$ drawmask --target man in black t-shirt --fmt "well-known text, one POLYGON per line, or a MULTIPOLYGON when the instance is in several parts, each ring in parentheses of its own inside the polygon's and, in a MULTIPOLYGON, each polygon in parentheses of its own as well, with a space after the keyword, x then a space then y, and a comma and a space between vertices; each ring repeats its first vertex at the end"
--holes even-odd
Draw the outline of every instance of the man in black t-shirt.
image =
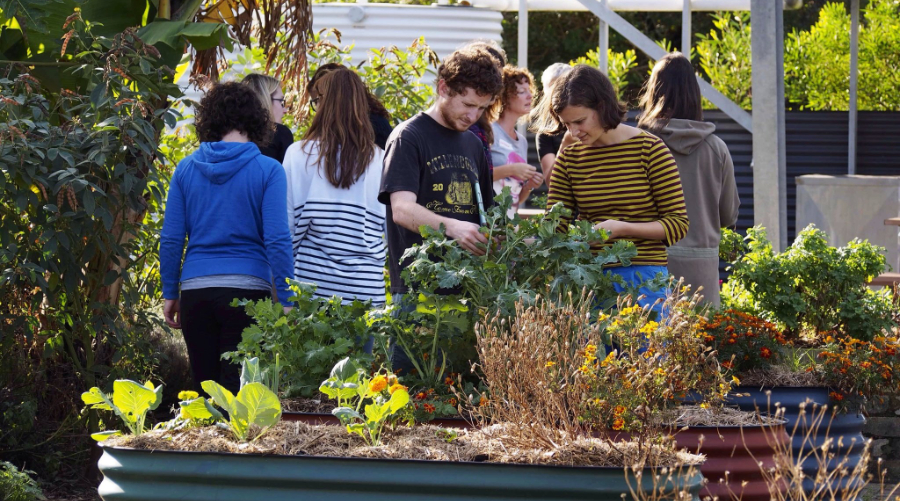
POLYGON ((437 97, 432 107, 396 127, 387 142, 379 201, 387 205, 387 231, 390 261, 391 294, 404 294, 408 290, 400 275, 405 264, 399 261, 406 249, 422 242, 419 226, 427 225, 437 229, 443 224, 448 235, 473 254, 483 255, 487 238, 479 232, 480 216, 477 189, 486 208, 493 202, 492 180, 479 139, 467 130, 501 92, 502 77, 492 57, 487 53, 476 48, 459 49, 446 58, 438 70, 437 97))

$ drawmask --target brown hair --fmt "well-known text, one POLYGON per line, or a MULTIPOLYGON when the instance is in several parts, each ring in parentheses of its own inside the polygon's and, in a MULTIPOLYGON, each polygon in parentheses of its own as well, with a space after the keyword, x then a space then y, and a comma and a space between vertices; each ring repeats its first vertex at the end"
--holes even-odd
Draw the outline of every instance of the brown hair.
POLYGON ((502 78, 500 70, 496 64, 496 59, 487 52, 481 49, 471 48, 463 48, 455 51, 445 58, 440 65, 437 72, 438 80, 443 80, 453 94, 464 94, 467 88, 471 88, 480 96, 497 96, 502 88, 502 78))
MULTIPOLYGON (((479 50, 488 53, 494 60, 496 66, 501 72, 502 79, 502 69, 507 63, 507 59, 505 51, 494 40, 476 40, 469 43, 463 47, 464 49, 479 50)), ((488 144, 492 144, 494 140, 493 131, 491 124, 497 117, 493 105, 484 111, 479 117, 476 124, 482 131, 488 144)))
POLYGON ((195 129, 201 142, 212 142, 221 141, 224 136, 233 130, 246 134, 249 140, 259 146, 266 146, 272 141, 273 127, 270 113, 260 105, 258 95, 247 86, 236 82, 215 83, 200 101, 195 113, 195 129))
POLYGON ((598 114, 598 118, 601 126, 606 131, 613 129, 624 121, 627 110, 625 104, 619 101, 616 91, 608 77, 594 67, 580 63, 554 84, 550 100, 550 105, 547 110, 549 117, 542 117, 539 121, 543 124, 537 132, 547 134, 558 134, 567 130, 558 115, 568 106, 580 106, 595 110, 598 114))
MULTIPOLYGON (((307 88, 311 91, 316 88, 316 86, 321 79, 330 72, 338 70, 353 71, 339 63, 326 63, 318 67, 309 81, 307 88)), ((366 87, 366 96, 369 113, 384 117, 387 121, 392 119, 391 114, 376 96, 366 87)))
POLYGON ((304 143, 317 140, 319 153, 317 168, 324 171, 324 176, 333 186, 346 189, 353 185, 366 171, 375 154, 374 131, 369 118, 369 110, 366 96, 367 90, 360 77, 350 70, 331 71, 316 82, 321 96, 317 112, 304 138, 304 143))
POLYGON ((663 57, 654 66, 650 77, 644 87, 640 101, 640 106, 643 110, 638 121, 638 126, 647 129, 659 129, 667 125, 671 118, 699 121, 703 120, 701 92, 692 66, 689 60, 680 52, 674 52, 663 57))
POLYGON ((508 65, 502 69, 503 85, 503 89, 499 97, 491 107, 491 114, 495 117, 499 117, 515 95, 517 85, 523 83, 528 83, 532 96, 536 91, 533 76, 527 69, 508 65))

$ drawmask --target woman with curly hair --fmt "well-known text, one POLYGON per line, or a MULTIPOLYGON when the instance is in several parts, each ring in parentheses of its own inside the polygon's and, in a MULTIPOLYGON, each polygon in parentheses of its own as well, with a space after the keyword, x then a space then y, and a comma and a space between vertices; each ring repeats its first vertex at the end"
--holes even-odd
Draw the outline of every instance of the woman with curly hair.
POLYGON ((527 163, 528 151, 528 143, 526 137, 516 131, 516 126, 520 119, 530 114, 535 89, 531 73, 526 69, 507 65, 502 71, 504 87, 499 98, 494 104, 498 118, 492 125, 494 141, 491 147, 491 154, 494 166, 494 192, 499 193, 506 187, 510 188, 513 203, 508 214, 511 218, 517 211, 521 202, 527 200, 531 191, 543 183, 543 175, 534 167, 527 163))
POLYGON ((283 163, 286 150, 293 142, 293 134, 290 129, 281 123, 286 110, 284 103, 284 93, 280 82, 272 77, 256 73, 245 76, 241 83, 248 86, 257 96, 263 108, 268 111, 273 125, 274 134, 271 141, 259 147, 262 154, 283 163))
POLYGON ((297 280, 317 284, 316 296, 327 298, 338 295, 347 304, 355 299, 370 300, 377 305, 385 304, 384 264, 385 260, 384 228, 385 208, 377 199, 381 181, 381 169, 384 153, 375 143, 375 135, 370 121, 366 86, 355 72, 337 69, 317 80, 318 111, 302 141, 291 146, 287 152, 284 164, 288 180, 288 221, 293 236, 294 274, 297 280))
POLYGON ((286 280, 292 277, 290 236, 286 218, 286 178, 284 170, 278 162, 261 154, 258 145, 269 143, 272 132, 270 114, 260 106, 257 96, 245 85, 232 82, 215 85, 201 101, 196 113, 195 126, 201 143, 199 149, 180 162, 172 177, 168 194, 160 245, 160 270, 163 288, 165 321, 170 327, 182 330, 188 351, 195 388, 199 390, 201 381, 214 380, 235 393, 239 388, 238 366, 220 359, 224 352, 235 351, 243 330, 252 323, 242 308, 229 306, 234 299, 262 300, 273 296, 287 309, 290 293, 286 280))

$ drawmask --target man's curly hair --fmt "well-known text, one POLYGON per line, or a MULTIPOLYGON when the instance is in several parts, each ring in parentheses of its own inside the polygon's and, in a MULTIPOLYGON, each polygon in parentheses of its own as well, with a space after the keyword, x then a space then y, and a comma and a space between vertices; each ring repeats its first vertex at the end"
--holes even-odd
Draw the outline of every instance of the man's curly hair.
POLYGON ((245 133, 250 141, 260 146, 268 145, 272 139, 274 128, 269 112, 260 105, 258 96, 247 86, 236 82, 216 83, 202 99, 196 111, 195 128, 201 142, 210 142, 221 141, 224 136, 232 131, 245 133))
POLYGON ((457 50, 445 58, 438 68, 438 78, 444 81, 451 91, 455 94, 464 94, 467 88, 472 88, 478 95, 498 97, 503 85, 502 76, 494 58, 487 51, 467 47, 457 50))

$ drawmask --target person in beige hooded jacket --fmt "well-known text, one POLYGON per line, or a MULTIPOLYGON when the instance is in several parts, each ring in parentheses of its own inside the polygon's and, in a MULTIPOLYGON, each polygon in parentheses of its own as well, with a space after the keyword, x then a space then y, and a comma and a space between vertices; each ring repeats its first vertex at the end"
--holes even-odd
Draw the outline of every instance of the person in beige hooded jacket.
POLYGON ((664 141, 674 156, 681 179, 690 227, 685 237, 667 250, 670 275, 681 278, 696 291, 701 287, 706 302, 715 307, 720 306, 718 264, 718 246, 722 227, 733 226, 737 219, 740 202, 736 187, 732 159, 725 143, 714 134, 715 124, 702 121, 701 94, 691 62, 680 53, 674 52, 657 61, 645 86, 641 99, 642 112, 638 124, 664 141))

